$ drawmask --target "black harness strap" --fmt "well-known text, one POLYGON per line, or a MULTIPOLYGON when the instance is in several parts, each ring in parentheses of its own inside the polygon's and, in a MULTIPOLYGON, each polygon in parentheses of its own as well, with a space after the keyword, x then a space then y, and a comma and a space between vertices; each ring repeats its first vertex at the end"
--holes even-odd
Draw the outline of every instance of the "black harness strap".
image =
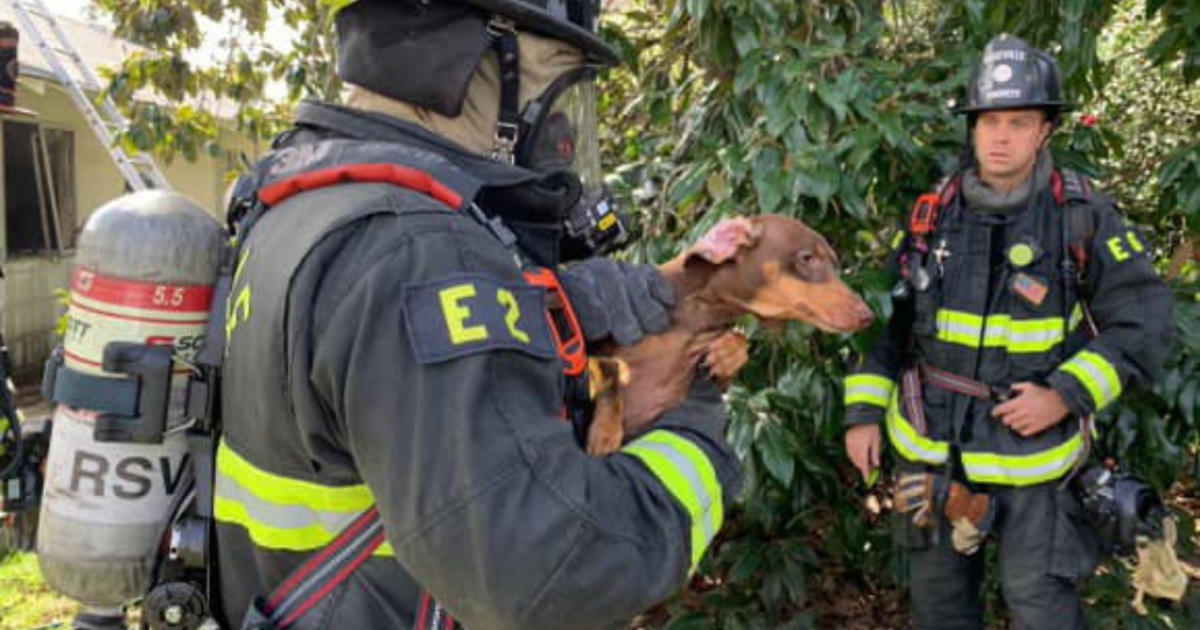
POLYGON ((377 508, 373 506, 358 517, 327 546, 298 567, 275 588, 264 603, 259 597, 254 604, 265 618, 251 614, 247 614, 247 622, 256 617, 254 627, 282 630, 296 623, 330 593, 349 578, 360 565, 368 559, 386 539, 377 508))

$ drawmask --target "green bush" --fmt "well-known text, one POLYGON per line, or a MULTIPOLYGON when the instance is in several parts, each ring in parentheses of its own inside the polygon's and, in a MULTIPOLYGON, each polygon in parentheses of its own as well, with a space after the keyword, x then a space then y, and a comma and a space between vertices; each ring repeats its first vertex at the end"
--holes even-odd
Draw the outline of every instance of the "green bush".
MULTIPOLYGON (((613 24, 609 36, 620 44, 625 66, 607 77, 605 136, 614 187, 637 217, 644 236, 629 255, 659 262, 726 215, 774 212, 798 217, 825 233, 848 266, 848 279, 886 319, 890 281, 877 272, 890 236, 915 197, 955 166, 962 150, 965 126, 947 113, 986 40, 1007 31, 1056 52, 1066 75, 1067 90, 1099 123, 1091 126, 1069 118, 1053 143, 1057 161, 1094 175, 1156 238, 1160 256, 1195 232, 1200 188, 1196 111, 1200 111, 1200 94, 1183 76, 1180 50, 1151 67, 1146 47, 1171 27, 1144 19, 1145 5, 1073 0, 1045 2, 882 2, 839 0, 792 3, 752 0, 642 0, 613 24)), ((863 508, 867 493, 844 459, 840 379, 853 352, 865 349, 874 331, 853 337, 831 337, 793 326, 780 336, 753 333, 752 360, 729 395, 732 421, 728 432, 746 464, 747 487, 718 544, 689 590, 652 621, 673 629, 873 626, 870 619, 835 618, 837 610, 875 596, 874 614, 893 605, 903 559, 893 553, 885 520, 863 508)), ((1185 266, 1176 280, 1178 342, 1160 386, 1130 398, 1101 418, 1103 450, 1165 490, 1179 479, 1191 486, 1196 474, 1200 388, 1196 270, 1185 266)), ((1098 627, 1194 627, 1200 597, 1191 596, 1191 609, 1167 610, 1143 620, 1129 612, 1124 569, 1114 563, 1089 591, 1098 627)), ((1183 513, 1180 531, 1193 532, 1192 515, 1183 513)), ((999 591, 993 583, 988 591, 994 605, 999 591)))

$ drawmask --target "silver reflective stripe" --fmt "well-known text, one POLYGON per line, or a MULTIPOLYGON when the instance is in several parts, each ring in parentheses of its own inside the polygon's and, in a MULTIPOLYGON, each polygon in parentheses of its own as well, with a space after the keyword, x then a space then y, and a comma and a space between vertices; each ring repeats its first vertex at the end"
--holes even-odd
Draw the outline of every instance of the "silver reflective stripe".
POLYGON ((340 532, 351 522, 360 515, 360 512, 338 512, 320 511, 300 505, 284 505, 262 500, 252 492, 218 470, 216 474, 215 489, 215 496, 240 504, 257 523, 282 530, 294 530, 316 526, 330 533, 340 532))
POLYGON ((973 480, 981 480, 990 481, 994 478, 1020 479, 1025 478, 1035 479, 1056 478, 1073 465, 1077 457, 1077 452, 1070 459, 1048 463, 1038 466, 1026 468, 1018 468, 995 464, 987 464, 964 461, 964 467, 969 477, 973 480))
POLYGON ((895 388, 895 383, 891 379, 875 374, 861 373, 848 375, 844 379, 845 391, 843 402, 847 407, 857 404, 868 404, 886 409, 892 392, 895 388))
POLYGON ((952 335, 961 335, 965 337, 974 338, 978 337, 979 333, 979 326, 960 322, 943 320, 939 318, 937 322, 937 328, 940 333, 946 333, 952 335))
POLYGON ((980 482, 1022 486, 1058 479, 1072 467, 1083 454, 1085 449, 1081 436, 1077 434, 1064 443, 1039 453, 1034 453, 1023 455, 1005 455, 990 453, 968 452, 962 453, 962 460, 969 479, 980 482))
POLYGON ((1007 330, 1007 337, 1010 342, 1015 342, 1019 344, 1037 344, 1047 348, 1061 341, 1063 336, 1061 328, 1049 328, 1041 330, 1032 330, 1023 332, 1011 329, 1007 330))
POLYGON ((677 471, 686 479, 699 503, 699 507, 703 512, 700 525, 704 538, 705 548, 711 542, 716 532, 715 514, 713 508, 713 497, 708 493, 698 471, 690 460, 675 449, 665 444, 644 440, 635 441, 638 448, 655 452, 667 458, 677 471))
POLYGON ((1070 364, 1073 368, 1081 370, 1089 377, 1084 383, 1085 387, 1093 394, 1095 404, 1097 409, 1102 408, 1117 397, 1119 391, 1115 390, 1110 375, 1104 371, 1097 361, 1106 361, 1102 357, 1082 350, 1070 364))

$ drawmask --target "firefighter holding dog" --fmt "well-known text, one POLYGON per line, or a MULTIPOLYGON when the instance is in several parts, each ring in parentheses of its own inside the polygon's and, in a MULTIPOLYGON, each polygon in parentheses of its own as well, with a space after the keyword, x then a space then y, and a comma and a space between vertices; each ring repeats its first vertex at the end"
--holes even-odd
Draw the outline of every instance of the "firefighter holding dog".
POLYGON ((583 335, 626 343, 666 328, 671 291, 653 269, 598 260, 582 263, 564 283, 593 290, 563 293, 549 269, 596 246, 610 228, 597 174, 595 75, 618 58, 596 34, 599 0, 467 0, 431 3, 358 0, 338 13, 338 71, 350 86, 347 105, 305 102, 295 124, 234 193, 239 244, 228 305, 223 407, 225 434, 217 452, 214 509, 224 622, 231 627, 507 629, 616 628, 681 588, 719 528, 740 479, 735 457, 723 438, 724 414, 716 385, 700 378, 688 401, 612 456, 590 459, 578 444, 571 423, 583 335))
POLYGON ((982 629, 983 544, 990 538, 997 542, 1001 585, 1014 627, 1031 630, 1085 628, 1077 583, 1091 575, 1101 556, 1101 545, 1068 481, 1086 462, 1092 436, 1091 417, 1129 389, 1154 383, 1171 345, 1171 296, 1152 268, 1145 240, 1123 221, 1111 201, 1079 174, 1054 165, 1046 146, 1065 109, 1058 65, 1052 57, 1006 34, 989 42, 969 84, 966 104, 955 111, 967 117, 974 160, 917 203, 895 247, 894 268, 902 279, 893 293, 894 313, 884 333, 846 381, 846 446, 849 457, 866 479, 876 471, 884 431, 896 457, 897 538, 908 553, 912 608, 918 630, 982 629))

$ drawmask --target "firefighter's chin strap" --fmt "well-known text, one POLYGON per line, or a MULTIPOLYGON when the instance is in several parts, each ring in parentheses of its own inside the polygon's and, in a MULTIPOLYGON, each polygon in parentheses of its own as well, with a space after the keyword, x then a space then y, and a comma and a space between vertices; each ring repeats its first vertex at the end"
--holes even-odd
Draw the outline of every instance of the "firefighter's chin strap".
POLYGON ((499 109, 491 159, 511 165, 515 163, 516 147, 520 138, 520 58, 517 34, 512 20, 499 16, 493 16, 486 27, 491 39, 491 48, 496 54, 499 67, 500 93, 499 109))

